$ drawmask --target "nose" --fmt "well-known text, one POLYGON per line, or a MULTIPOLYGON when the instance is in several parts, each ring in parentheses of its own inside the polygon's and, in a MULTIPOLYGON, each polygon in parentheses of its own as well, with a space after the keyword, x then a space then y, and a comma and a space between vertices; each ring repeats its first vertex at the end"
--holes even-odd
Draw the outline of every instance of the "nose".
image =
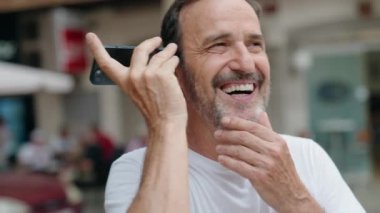
POLYGON ((255 70, 255 63, 253 53, 249 52, 247 47, 243 44, 236 44, 232 50, 231 53, 232 56, 229 65, 230 69, 235 71, 244 72, 251 72, 255 70))

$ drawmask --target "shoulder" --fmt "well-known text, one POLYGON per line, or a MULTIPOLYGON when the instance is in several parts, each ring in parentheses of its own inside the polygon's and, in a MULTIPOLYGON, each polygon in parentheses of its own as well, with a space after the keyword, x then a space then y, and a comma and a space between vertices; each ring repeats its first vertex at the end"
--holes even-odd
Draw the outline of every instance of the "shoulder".
POLYGON ((128 177, 132 175, 138 177, 141 175, 142 169, 144 164, 145 148, 141 148, 124 154, 112 163, 108 178, 108 182, 113 181, 120 178, 121 177, 125 178, 125 176, 129 176, 128 177))
POLYGON ((137 192, 140 182, 143 167, 143 163, 146 149, 142 148, 127 153, 123 155, 113 162, 109 174, 105 191, 105 206, 106 212, 126 212, 126 210, 131 203, 137 192))
POLYGON ((142 148, 126 153, 121 156, 116 160, 113 162, 112 167, 128 164, 129 165, 133 164, 142 166, 144 160, 146 148, 142 148))
POLYGON ((296 168, 301 179, 310 192, 327 212, 365 212, 361 205, 357 200, 348 186, 342 177, 339 171, 330 157, 324 149, 316 142, 310 139, 296 137, 285 135, 281 135, 288 145, 291 154, 295 164, 296 168))
POLYGON ((292 136, 286 135, 280 135, 286 141, 290 153, 297 169, 302 175, 311 175, 305 178, 310 178, 315 175, 321 171, 321 167, 326 164, 333 164, 331 159, 321 146, 313 140, 311 139, 292 136))
POLYGON ((287 144, 290 151, 293 156, 302 154, 311 157, 315 155, 323 154, 325 153, 321 146, 313 140, 308 138, 304 138, 287 135, 282 135, 280 136, 284 139, 287 144))
POLYGON ((121 181, 126 178, 131 178, 132 175, 135 179, 139 179, 143 169, 145 153, 146 148, 141 148, 128 153, 124 154, 112 163, 108 178, 108 183, 117 182, 121 181))
POLYGON ((308 138, 304 138, 287 135, 281 135, 281 136, 286 142, 288 146, 290 152, 294 161, 300 161, 305 163, 307 162, 312 163, 316 160, 320 161, 325 160, 330 161, 330 158, 326 152, 318 143, 313 140, 308 138))
POLYGON ((288 145, 296 146, 303 145, 305 143, 315 143, 312 139, 299 137, 283 134, 279 135, 286 141, 288 145))

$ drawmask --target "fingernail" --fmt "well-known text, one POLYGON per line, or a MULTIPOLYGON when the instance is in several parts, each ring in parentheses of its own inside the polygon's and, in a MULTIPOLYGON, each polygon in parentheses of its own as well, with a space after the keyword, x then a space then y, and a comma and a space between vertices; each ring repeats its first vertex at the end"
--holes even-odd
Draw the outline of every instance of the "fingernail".
POLYGON ((218 155, 217 157, 217 161, 220 163, 224 162, 225 160, 225 156, 222 155, 218 155))
POLYGON ((221 124, 226 124, 230 123, 231 119, 230 117, 223 117, 221 121, 223 123, 221 124))
POLYGON ((162 41, 162 38, 158 36, 156 36, 155 39, 162 41))
POLYGON ((177 44, 173 43, 169 43, 171 44, 167 44, 174 47, 177 47, 177 44))
POLYGON ((87 44, 88 43, 90 42, 90 38, 91 40, 94 36, 95 35, 91 32, 88 32, 85 36, 87 44))
POLYGON ((222 130, 216 130, 214 134, 215 137, 217 138, 221 136, 222 132, 222 130))

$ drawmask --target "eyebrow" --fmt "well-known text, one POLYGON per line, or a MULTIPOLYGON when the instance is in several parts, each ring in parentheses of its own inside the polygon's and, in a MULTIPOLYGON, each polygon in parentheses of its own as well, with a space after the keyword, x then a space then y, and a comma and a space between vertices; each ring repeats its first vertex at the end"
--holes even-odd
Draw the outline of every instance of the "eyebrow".
POLYGON ((221 33, 223 34, 219 34, 207 36, 203 43, 203 45, 206 45, 214 41, 230 37, 232 35, 229 33, 221 33))
MULTIPOLYGON (((230 33, 224 33, 220 34, 207 36, 202 45, 206 45, 214 41, 221 40, 219 39, 224 39, 232 36, 231 35, 230 33)), ((252 40, 263 40, 264 42, 264 38, 262 34, 253 33, 255 34, 249 34, 248 38, 252 40)))
POLYGON ((255 40, 263 40, 264 42, 264 36, 261 34, 251 34, 249 37, 250 39, 255 40))

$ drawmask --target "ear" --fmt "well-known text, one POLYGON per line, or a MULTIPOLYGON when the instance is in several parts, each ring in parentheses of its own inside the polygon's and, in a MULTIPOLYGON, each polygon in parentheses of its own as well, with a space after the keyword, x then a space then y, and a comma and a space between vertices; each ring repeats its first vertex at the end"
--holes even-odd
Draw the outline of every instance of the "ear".
POLYGON ((182 90, 184 90, 184 85, 185 87, 184 80, 184 75, 183 73, 184 71, 181 65, 179 64, 176 69, 175 71, 175 75, 177 78, 182 90))
POLYGON ((176 66, 175 74, 177 78, 180 78, 180 75, 183 75, 181 73, 183 72, 181 64, 178 64, 177 68, 176 66))

